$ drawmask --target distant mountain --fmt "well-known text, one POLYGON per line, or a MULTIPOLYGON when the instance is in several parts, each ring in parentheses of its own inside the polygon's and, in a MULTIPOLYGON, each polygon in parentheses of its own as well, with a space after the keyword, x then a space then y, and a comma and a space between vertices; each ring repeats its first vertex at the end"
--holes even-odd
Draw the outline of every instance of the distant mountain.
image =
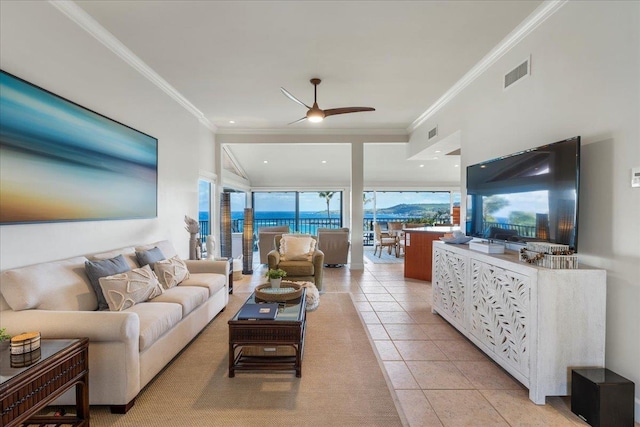
MULTIPOLYGON (((377 215, 394 215, 410 217, 418 217, 428 216, 443 210, 447 212, 449 211, 449 203, 426 203, 424 204, 400 204, 387 208, 377 209, 377 215)), ((367 209, 366 212, 373 212, 373 209, 367 209)))

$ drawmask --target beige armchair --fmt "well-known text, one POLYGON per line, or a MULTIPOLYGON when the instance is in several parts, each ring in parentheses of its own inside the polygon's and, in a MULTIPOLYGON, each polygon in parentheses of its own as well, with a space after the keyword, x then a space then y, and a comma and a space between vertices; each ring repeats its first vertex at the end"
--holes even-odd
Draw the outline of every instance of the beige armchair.
MULTIPOLYGON (((316 247, 315 251, 311 254, 311 260, 290 260, 286 259, 287 252, 285 252, 285 260, 281 260, 280 246, 283 235, 279 235, 274 238, 275 242, 275 249, 269 252, 268 257, 268 265, 269 269, 281 269, 287 272, 286 280, 297 281, 308 281, 313 282, 318 290, 322 292, 323 267, 324 263, 324 253, 316 247)), ((316 240, 315 236, 306 235, 316 240)))
POLYGON ((387 247, 388 253, 390 256, 392 248, 395 250, 397 249, 396 244, 397 241, 395 236, 391 236, 388 232, 383 232, 379 224, 374 222, 374 256, 379 249, 380 253, 378 255, 380 258, 382 251, 382 247, 387 247))
POLYGON ((260 257, 260 264, 268 264, 268 256, 269 252, 275 248, 274 241, 275 236, 280 236, 285 233, 291 232, 289 226, 274 226, 270 227, 260 227, 258 230, 258 245, 260 257))
POLYGON ((324 228, 318 228, 317 232, 318 236, 318 247, 324 254, 324 264, 330 266, 341 266, 348 263, 348 257, 350 244, 349 237, 349 228, 340 228, 336 229, 324 228))

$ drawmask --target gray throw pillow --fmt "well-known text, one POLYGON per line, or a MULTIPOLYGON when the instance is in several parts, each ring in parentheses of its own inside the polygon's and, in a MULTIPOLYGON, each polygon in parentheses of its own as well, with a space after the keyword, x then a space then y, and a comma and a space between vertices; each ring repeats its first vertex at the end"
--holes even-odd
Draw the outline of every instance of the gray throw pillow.
POLYGON ((155 263, 167 259, 158 247, 153 248, 145 251, 140 252, 136 251, 136 257, 140 266, 142 267, 149 264, 152 269, 155 263))
POLYGON ((85 270, 97 297, 99 310, 105 310, 109 308, 108 304, 105 298, 99 282, 99 278, 126 272, 132 270, 122 254, 116 257, 97 261, 85 261, 85 270))

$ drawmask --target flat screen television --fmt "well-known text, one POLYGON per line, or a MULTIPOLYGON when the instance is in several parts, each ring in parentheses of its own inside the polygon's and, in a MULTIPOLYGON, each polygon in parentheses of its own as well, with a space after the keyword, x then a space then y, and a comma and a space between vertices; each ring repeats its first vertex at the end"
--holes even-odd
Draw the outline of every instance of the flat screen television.
POLYGON ((580 154, 580 136, 505 156, 467 167, 467 202, 466 235, 494 240, 522 243, 529 241, 538 241, 569 245, 571 249, 577 250, 578 242, 578 209, 580 154))

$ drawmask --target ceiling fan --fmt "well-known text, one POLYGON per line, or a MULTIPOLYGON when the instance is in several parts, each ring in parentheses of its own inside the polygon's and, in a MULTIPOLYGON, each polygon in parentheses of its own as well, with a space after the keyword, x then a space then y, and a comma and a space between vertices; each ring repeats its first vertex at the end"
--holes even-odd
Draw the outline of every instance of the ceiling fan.
POLYGON ((282 93, 295 102, 307 108, 308 110, 305 117, 303 117, 288 124, 294 124, 306 120, 308 120, 315 123, 320 122, 326 117, 334 115, 359 112, 371 111, 375 111, 375 108, 367 107, 346 107, 322 110, 318 107, 317 100, 317 86, 321 83, 321 79, 317 78, 313 78, 309 81, 314 85, 314 102, 312 108, 299 100, 285 89, 281 87, 282 93))

